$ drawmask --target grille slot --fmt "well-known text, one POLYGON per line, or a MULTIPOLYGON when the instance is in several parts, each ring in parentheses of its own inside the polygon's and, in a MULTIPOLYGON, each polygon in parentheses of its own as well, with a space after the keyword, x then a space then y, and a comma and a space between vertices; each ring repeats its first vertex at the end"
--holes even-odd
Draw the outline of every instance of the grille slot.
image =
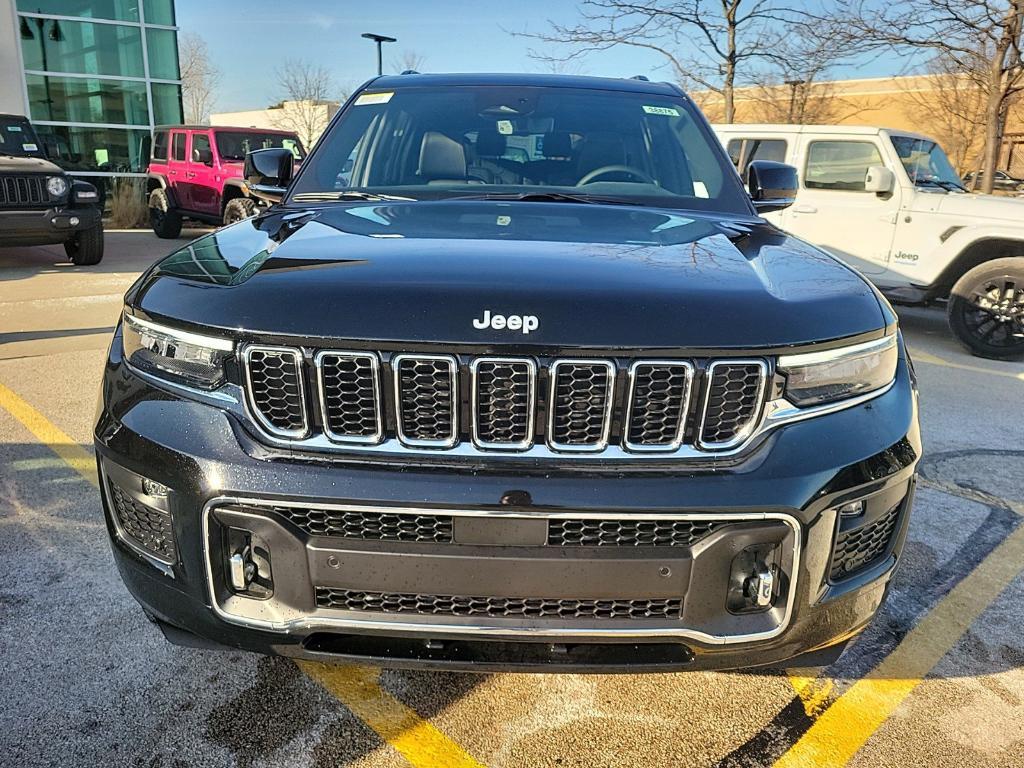
POLYGON ((625 446, 636 451, 673 450, 679 447, 683 441, 694 367, 690 363, 674 361, 635 362, 630 369, 630 385, 625 428, 625 446))
POLYGON ((452 448, 458 440, 457 414, 458 410, 458 384, 456 360, 452 356, 436 355, 399 355, 394 358, 393 364, 395 371, 395 396, 399 439, 408 446, 452 448))
POLYGON ((688 547, 705 537, 722 524, 721 521, 693 521, 673 519, 550 519, 548 527, 548 545, 569 547, 584 547, 597 546, 636 547, 651 546, 688 547))
POLYGON ((375 354, 334 351, 323 351, 316 356, 320 402, 325 433, 331 440, 366 443, 379 443, 383 438, 383 422, 380 402, 379 361, 375 354))
POLYGON ((113 482, 109 482, 111 507, 116 519, 118 532, 131 544, 165 564, 173 564, 177 561, 176 547, 171 517, 168 513, 142 504, 113 482))
POLYGON ((613 362, 602 360, 560 360, 551 365, 549 409, 548 445, 554 449, 580 451, 600 451, 607 447, 611 422, 615 369, 613 362))
POLYGON ((700 444, 705 448, 726 449, 741 443, 755 427, 761 412, 767 379, 767 364, 762 360, 738 360, 734 361, 715 361, 708 367, 705 403, 700 432, 700 444))
POLYGON ((535 396, 537 366, 530 359, 480 358, 473 362, 472 418, 474 443, 482 448, 524 449, 532 445, 534 434, 535 396))
POLYGON ((344 510, 310 507, 275 507, 270 508, 272 512, 286 519, 310 535, 367 540, 445 543, 452 543, 452 517, 448 515, 438 515, 360 510, 344 510))
POLYGON ((839 533, 836 539, 829 579, 834 582, 842 580, 874 564, 884 557, 889 550, 890 543, 898 525, 901 506, 900 504, 873 522, 855 529, 839 533))
POLYGON ((45 187, 45 176, 2 176, 0 180, 0 206, 7 206, 28 205, 43 206, 48 203, 49 197, 45 187))
POLYGON ((304 437, 308 431, 308 420, 303 371, 303 359, 301 351, 291 348, 250 346, 245 351, 244 360, 252 408, 258 420, 272 433, 287 437, 304 437))
POLYGON ((322 587, 316 587, 316 602, 318 607, 349 611, 387 613, 410 613, 422 615, 461 616, 484 616, 492 618, 617 619, 679 619, 681 615, 682 598, 594 599, 488 597, 400 593, 368 592, 322 587))

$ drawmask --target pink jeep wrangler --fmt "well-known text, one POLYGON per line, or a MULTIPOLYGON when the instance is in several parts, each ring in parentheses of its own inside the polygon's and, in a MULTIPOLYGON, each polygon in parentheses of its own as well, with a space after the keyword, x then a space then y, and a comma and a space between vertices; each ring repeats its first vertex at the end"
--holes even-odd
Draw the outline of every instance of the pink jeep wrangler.
POLYGON ((260 202, 251 196, 242 176, 243 162, 248 151, 269 148, 288 148, 294 153, 297 164, 306 154, 299 139, 294 132, 235 127, 186 126, 159 126, 154 132, 147 187, 150 222, 154 232, 160 238, 178 238, 184 218, 210 224, 229 224, 253 215, 260 202))

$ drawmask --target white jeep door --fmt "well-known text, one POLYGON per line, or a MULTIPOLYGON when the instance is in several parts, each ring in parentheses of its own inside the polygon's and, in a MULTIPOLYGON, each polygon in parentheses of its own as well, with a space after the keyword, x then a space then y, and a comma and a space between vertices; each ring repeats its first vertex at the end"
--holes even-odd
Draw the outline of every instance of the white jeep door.
POLYGON ((897 184, 891 193, 881 195, 864 191, 868 166, 890 166, 884 159, 887 155, 878 137, 868 135, 846 136, 804 134, 802 138, 800 175, 801 185, 794 205, 783 212, 782 229, 823 248, 865 274, 878 275, 886 270, 900 209, 901 190, 897 184))

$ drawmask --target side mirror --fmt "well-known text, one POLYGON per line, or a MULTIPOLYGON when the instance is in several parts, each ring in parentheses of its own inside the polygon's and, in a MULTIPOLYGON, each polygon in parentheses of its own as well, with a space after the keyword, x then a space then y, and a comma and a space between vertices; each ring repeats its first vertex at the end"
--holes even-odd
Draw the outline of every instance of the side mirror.
POLYGON ((292 177, 294 168, 294 156, 291 150, 283 148, 269 148, 248 152, 245 157, 243 175, 247 185, 258 197, 273 203, 281 200, 292 177))
POLYGON ((869 166, 866 172, 865 181, 865 191, 882 194, 891 192, 895 184, 895 177, 892 171, 883 166, 869 166))
POLYGON ((193 162, 201 163, 208 165, 212 165, 213 159, 212 151, 209 149, 197 149, 199 148, 193 150, 193 162))
POLYGON ((792 166, 772 161, 757 160, 750 163, 747 170, 747 183, 749 195, 758 213, 765 213, 785 209, 795 202, 798 187, 797 169, 792 166))

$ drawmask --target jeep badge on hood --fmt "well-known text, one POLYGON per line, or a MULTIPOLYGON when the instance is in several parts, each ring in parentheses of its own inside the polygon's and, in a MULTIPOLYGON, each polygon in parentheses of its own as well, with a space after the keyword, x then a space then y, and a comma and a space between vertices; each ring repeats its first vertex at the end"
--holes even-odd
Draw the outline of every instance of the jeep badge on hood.
POLYGON ((478 329, 490 328, 496 330, 506 329, 516 331, 521 330, 524 335, 539 328, 539 320, 536 316, 528 315, 510 315, 492 314, 489 309, 485 309, 482 318, 473 320, 473 326, 478 329))

